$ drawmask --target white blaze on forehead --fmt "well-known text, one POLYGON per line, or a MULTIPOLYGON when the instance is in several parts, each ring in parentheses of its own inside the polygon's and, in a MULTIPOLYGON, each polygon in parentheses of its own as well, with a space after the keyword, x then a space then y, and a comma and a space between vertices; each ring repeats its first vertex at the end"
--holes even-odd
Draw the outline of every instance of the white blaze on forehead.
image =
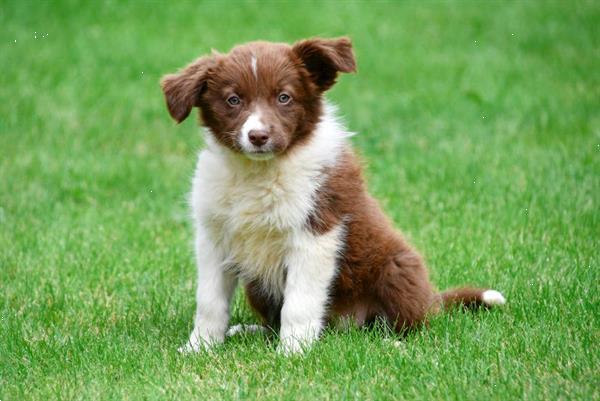
POLYGON ((255 56, 252 56, 251 61, 251 65, 252 71, 256 79, 257 77, 257 60, 255 56))

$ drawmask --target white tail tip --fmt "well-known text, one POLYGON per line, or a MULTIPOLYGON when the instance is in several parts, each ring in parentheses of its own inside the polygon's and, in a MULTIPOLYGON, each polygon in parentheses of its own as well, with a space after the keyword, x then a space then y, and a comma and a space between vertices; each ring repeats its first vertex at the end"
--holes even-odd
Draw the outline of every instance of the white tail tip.
POLYGON ((482 300, 485 304, 490 306, 503 305, 507 302, 503 295, 499 292, 495 290, 487 290, 483 292, 482 296, 482 300))

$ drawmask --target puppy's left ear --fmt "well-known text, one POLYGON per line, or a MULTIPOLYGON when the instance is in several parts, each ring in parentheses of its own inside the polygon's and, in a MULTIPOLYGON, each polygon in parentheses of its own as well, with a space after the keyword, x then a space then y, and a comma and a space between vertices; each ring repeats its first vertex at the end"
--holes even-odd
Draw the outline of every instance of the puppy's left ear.
POLYGON ((309 73, 313 81, 321 91, 327 90, 335 83, 338 72, 348 73, 356 71, 356 65, 355 58, 353 53, 351 40, 346 37, 332 39, 327 39, 315 38, 301 41, 294 44, 292 48, 293 52, 302 62, 309 73))
POLYGON ((199 105, 199 99, 206 86, 209 69, 214 63, 214 57, 210 56, 206 56, 198 59, 190 64, 178 73, 166 75, 161 80, 161 86, 164 93, 169 112, 173 119, 180 123, 187 118, 191 111, 192 107, 199 105))

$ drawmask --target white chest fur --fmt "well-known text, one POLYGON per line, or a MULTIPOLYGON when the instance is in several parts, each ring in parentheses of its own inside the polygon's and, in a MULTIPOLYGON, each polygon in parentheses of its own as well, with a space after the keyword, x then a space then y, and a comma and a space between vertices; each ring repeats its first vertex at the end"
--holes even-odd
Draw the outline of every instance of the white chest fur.
POLYGON ((192 199, 193 215, 197 230, 204 230, 222 258, 223 268, 235 268, 238 275, 245 281, 259 279, 264 289, 276 298, 282 295, 285 284, 286 257, 300 238, 305 238, 307 219, 314 209, 316 193, 324 178, 324 170, 334 165, 348 135, 328 112, 309 142, 296 149, 288 156, 267 161, 252 161, 231 153, 213 142, 207 134, 208 148, 200 153, 193 182, 192 199))

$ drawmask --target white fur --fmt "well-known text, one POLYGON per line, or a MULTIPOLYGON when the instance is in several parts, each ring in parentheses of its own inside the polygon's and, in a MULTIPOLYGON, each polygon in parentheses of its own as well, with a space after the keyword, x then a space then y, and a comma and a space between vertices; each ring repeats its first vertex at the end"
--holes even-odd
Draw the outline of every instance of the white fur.
POLYGON ((240 139, 239 141, 242 148, 245 152, 254 152, 259 149, 249 141, 249 135, 250 131, 255 130, 261 130, 265 129, 265 125, 263 123, 261 119, 261 113, 260 109, 256 109, 246 120, 242 126, 240 134, 240 139))
POLYGON ((228 329, 226 333, 226 337, 230 337, 242 333, 254 333, 258 332, 263 333, 267 332, 267 328, 264 326, 253 324, 248 325, 246 324, 237 324, 239 325, 232 326, 228 329))
POLYGON ((235 275, 223 268, 223 255, 220 249, 216 247, 207 234, 199 225, 196 230, 195 247, 196 260, 198 268, 197 273, 198 281, 196 295, 196 311, 194 319, 194 328, 187 343, 178 350, 182 352, 196 352, 203 348, 205 349, 213 345, 223 342, 229 318, 229 304, 237 282, 235 275))
POLYGON ((288 270, 286 284, 284 292, 284 302, 281 314, 281 325, 279 351, 286 354, 299 352, 317 338, 321 331, 325 315, 329 288, 336 272, 336 258, 343 245, 343 225, 339 225, 324 235, 315 235, 305 230, 301 230, 291 237, 291 243, 286 259, 288 270))
POLYGON ((251 67, 253 74, 255 78, 258 78, 257 73, 257 60, 255 56, 252 56, 251 63, 251 67))
MULTIPOLYGON (((306 227, 307 218, 314 209, 317 190, 324 179, 323 170, 334 165, 349 135, 335 118, 333 107, 327 106, 325 114, 308 142, 294 149, 284 157, 262 162, 252 161, 219 145, 209 133, 206 138, 207 148, 200 153, 193 182, 191 200, 196 231, 198 273, 197 310, 194 330, 189 341, 194 351, 204 344, 210 345, 223 340, 229 317, 228 305, 233 285, 233 277, 238 277, 244 281, 259 280, 265 292, 276 299, 285 299, 282 311, 282 348, 284 352, 300 350, 301 345, 309 343, 318 335, 326 305, 326 291, 335 273, 335 256, 342 246, 343 225, 323 235, 313 235, 306 227)), ((261 121, 258 114, 244 124, 243 132, 261 121)))
POLYGON ((506 301, 503 295, 499 292, 495 290, 487 290, 483 292, 482 297, 482 301, 486 304, 490 306, 499 305, 503 305, 507 302, 506 301))

